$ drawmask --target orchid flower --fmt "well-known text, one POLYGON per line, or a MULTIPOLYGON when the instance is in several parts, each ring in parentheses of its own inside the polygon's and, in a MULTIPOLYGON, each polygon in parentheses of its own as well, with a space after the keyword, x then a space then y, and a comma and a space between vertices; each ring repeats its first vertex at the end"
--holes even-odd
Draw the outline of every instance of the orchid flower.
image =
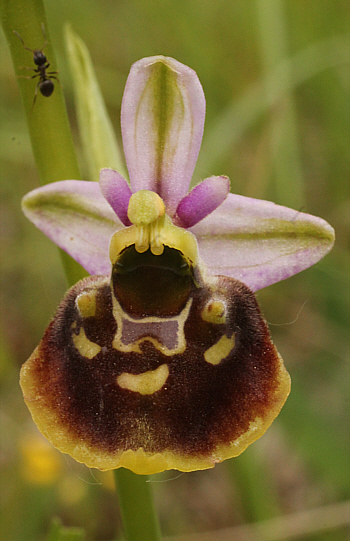
POLYGON ((261 436, 279 413, 290 391, 290 378, 274 345, 253 293, 259 289, 289 277, 314 264, 330 250, 334 241, 334 230, 322 219, 271 203, 231 194, 229 180, 224 176, 210 176, 188 192, 201 143, 205 116, 205 100, 202 88, 195 72, 171 58, 156 56, 136 62, 132 67, 127 81, 122 104, 121 121, 123 143, 130 184, 116 171, 102 168, 99 183, 69 180, 54 183, 32 191, 23 200, 24 214, 51 239, 73 257, 92 275, 79 282, 67 292, 42 340, 21 370, 21 385, 28 408, 42 433, 59 449, 91 467, 110 469, 122 466, 142 475, 170 469, 185 471, 209 468, 225 459, 238 455, 251 443, 261 436))

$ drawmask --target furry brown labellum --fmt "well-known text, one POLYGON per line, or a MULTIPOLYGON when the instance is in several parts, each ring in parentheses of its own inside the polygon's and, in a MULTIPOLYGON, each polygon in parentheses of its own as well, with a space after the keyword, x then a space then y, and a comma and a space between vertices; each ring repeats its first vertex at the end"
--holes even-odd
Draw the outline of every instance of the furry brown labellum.
POLYGON ((278 414, 290 391, 290 378, 273 343, 253 293, 241 282, 222 276, 205 278, 199 263, 195 239, 190 233, 174 226, 160 210, 149 231, 144 224, 137 224, 116 233, 111 241, 110 254, 112 265, 112 277, 92 276, 81 281, 68 291, 40 344, 22 368, 21 384, 27 405, 40 430, 57 448, 89 466, 104 470, 123 466, 139 474, 148 474, 170 469, 185 471, 209 468, 227 458, 239 455, 248 445, 260 437, 278 414))

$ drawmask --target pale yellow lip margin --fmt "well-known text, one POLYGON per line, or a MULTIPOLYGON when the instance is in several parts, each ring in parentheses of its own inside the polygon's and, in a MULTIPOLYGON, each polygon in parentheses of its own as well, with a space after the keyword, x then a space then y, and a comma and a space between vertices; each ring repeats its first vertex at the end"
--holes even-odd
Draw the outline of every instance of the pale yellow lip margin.
POLYGON ((166 451, 162 453, 150 454, 139 448, 136 452, 131 450, 120 452, 116 450, 114 454, 108 453, 95 447, 90 447, 79 438, 70 434, 66 426, 62 425, 57 414, 48 407, 44 396, 42 396, 32 375, 36 373, 36 366, 42 360, 39 345, 21 369, 20 383, 26 404, 35 422, 42 433, 50 442, 62 452, 70 455, 78 462, 85 463, 88 467, 106 470, 122 467, 128 468, 135 473, 147 475, 161 472, 165 470, 176 469, 184 472, 211 468, 226 459, 237 456, 264 433, 278 415, 290 392, 290 377, 283 364, 281 356, 278 379, 279 384, 276 391, 274 405, 264 419, 258 419, 251 423, 249 430, 230 445, 216 448, 210 457, 191 457, 166 451))

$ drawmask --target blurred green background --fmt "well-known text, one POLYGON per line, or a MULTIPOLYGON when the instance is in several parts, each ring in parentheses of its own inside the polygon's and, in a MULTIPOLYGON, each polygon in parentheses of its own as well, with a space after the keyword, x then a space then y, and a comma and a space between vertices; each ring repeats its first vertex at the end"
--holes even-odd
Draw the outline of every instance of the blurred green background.
MULTIPOLYGON (((228 174, 234 193, 266 199, 325 218, 336 230, 337 241, 332 253, 313 268, 257 293, 275 342, 292 377, 292 392, 281 414, 265 435, 242 455, 209 471, 178 475, 175 471, 151 477, 164 535, 196 540, 221 539, 219 533, 205 538, 203 532, 229 528, 226 539, 251 540, 285 539, 282 532, 307 541, 342 541, 350 538, 344 505, 350 495, 349 394, 349 236, 350 214, 349 180, 350 166, 350 6, 347 0, 101 0, 47 0, 46 5, 49 27, 78 152, 79 144, 72 90, 63 40, 63 25, 67 20, 87 44, 118 137, 121 97, 131 64, 142 57, 158 54, 171 56, 195 69, 201 81, 208 102, 204 139, 194 181, 210 175, 228 174), (267 528, 259 531, 251 524, 268 520, 267 528), (274 517, 282 517, 281 534, 277 528, 274 517)), ((110 541, 122 533, 110 474, 91 471, 57 452, 39 435, 23 402, 18 383, 19 368, 38 343, 66 287, 57 249, 22 216, 20 209, 21 196, 39 185, 16 81, 5 39, 1 32, 0 154, 1 158, 1 387, 0 440, 1 495, 0 538, 5 541, 39 541, 45 539, 52 517, 59 516, 65 525, 83 526, 88 532, 87 541, 110 541)), ((28 66, 33 61, 28 51, 28 66)))

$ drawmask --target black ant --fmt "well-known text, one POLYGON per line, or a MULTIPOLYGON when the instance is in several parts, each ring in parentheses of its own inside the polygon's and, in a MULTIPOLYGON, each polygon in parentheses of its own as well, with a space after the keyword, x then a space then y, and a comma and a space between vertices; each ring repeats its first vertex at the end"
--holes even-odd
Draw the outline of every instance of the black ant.
POLYGON ((35 75, 27 77, 25 76, 19 76, 21 77, 31 79, 38 77, 40 78, 36 86, 32 108, 33 108, 37 97, 38 89, 39 89, 42 95, 46 97, 50 97, 54 90, 54 84, 52 79, 59 80, 55 75, 59 72, 55 71, 49 72, 46 71, 50 65, 43 51, 48 42, 45 33, 44 24, 41 25, 45 41, 44 45, 40 50, 36 49, 33 50, 26 46, 21 36, 17 31, 13 30, 13 32, 20 40, 25 49, 31 51, 33 54, 33 60, 37 67, 36 68, 24 67, 18 69, 26 69, 35 71, 35 75))

